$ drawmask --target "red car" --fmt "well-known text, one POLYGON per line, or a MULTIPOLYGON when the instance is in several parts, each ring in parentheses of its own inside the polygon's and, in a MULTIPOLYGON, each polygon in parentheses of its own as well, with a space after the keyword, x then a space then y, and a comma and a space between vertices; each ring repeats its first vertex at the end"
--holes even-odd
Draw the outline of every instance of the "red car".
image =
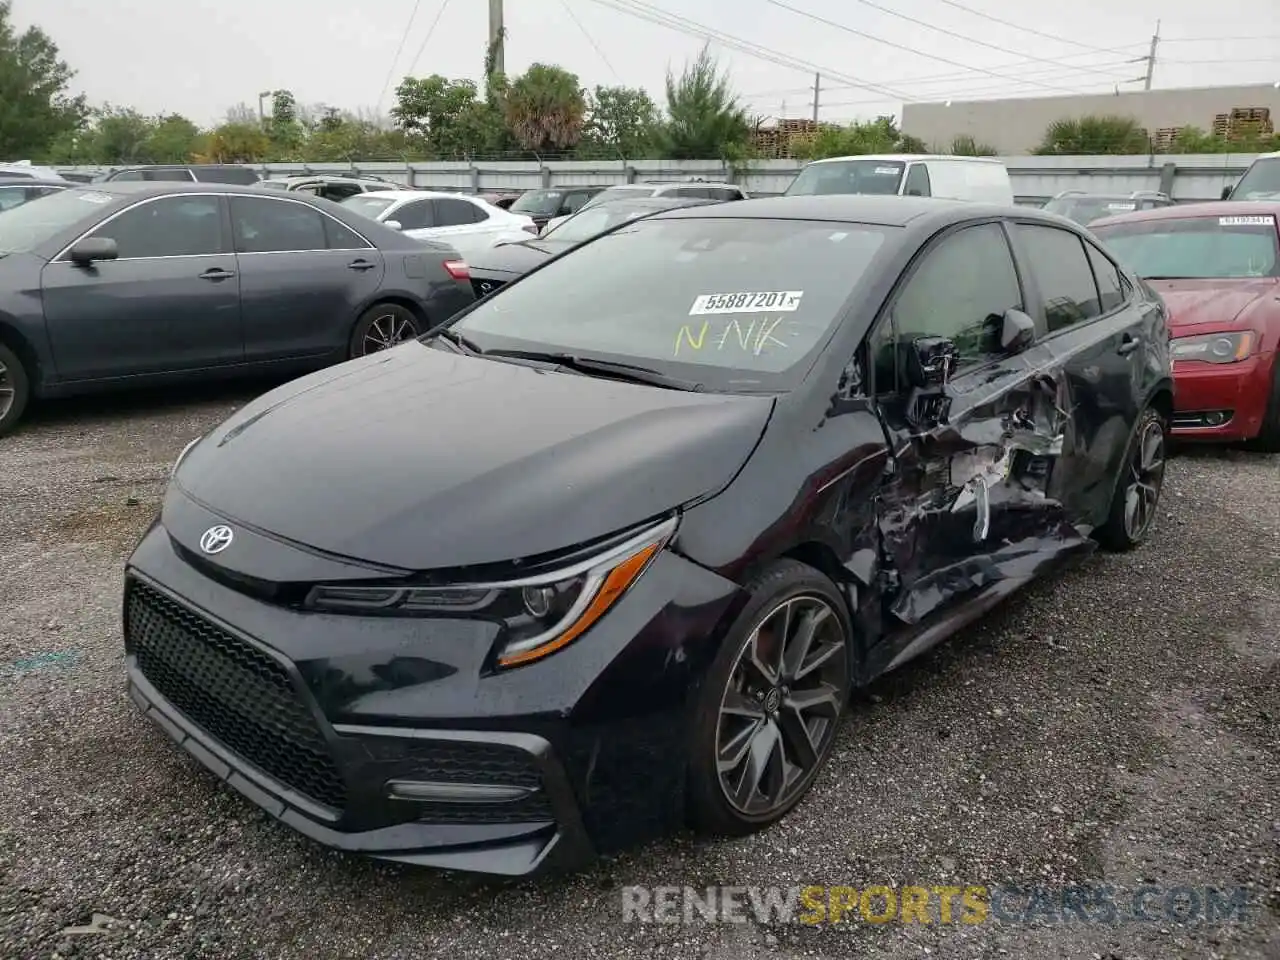
POLYGON ((1226 201, 1179 205, 1120 215, 1093 222, 1088 228, 1162 296, 1169 309, 1175 384, 1175 407, 1171 434, 1183 440, 1252 441, 1263 449, 1280 452, 1280 231, 1280 201, 1226 201))

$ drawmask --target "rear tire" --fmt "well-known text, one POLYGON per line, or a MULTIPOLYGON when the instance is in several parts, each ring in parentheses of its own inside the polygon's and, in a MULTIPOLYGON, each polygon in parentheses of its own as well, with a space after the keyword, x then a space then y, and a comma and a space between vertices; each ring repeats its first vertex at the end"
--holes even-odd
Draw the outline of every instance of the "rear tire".
POLYGON ((1095 537, 1104 548, 1114 552, 1125 552, 1140 546, 1147 538, 1154 523, 1162 490, 1168 447, 1168 430, 1163 416, 1154 407, 1147 407, 1141 415, 1128 444, 1119 470, 1107 520, 1095 533, 1095 537))
POLYGON ((812 567, 791 559, 770 566, 745 586, 752 598, 733 624, 699 691, 693 724, 687 783, 690 821, 695 829, 712 835, 741 836, 754 833, 782 819, 806 795, 831 752, 849 695, 852 628, 844 599, 832 581, 812 567))
POLYGON ((1264 452, 1273 453, 1280 452, 1280 355, 1273 360, 1272 384, 1267 406, 1262 425, 1257 436, 1250 444, 1254 449, 1264 452))
POLYGON ((356 322, 349 344, 349 357, 353 359, 385 350, 419 336, 421 332, 419 319, 408 308, 392 303, 380 303, 368 308, 356 322))
POLYGON ((23 415, 29 402, 31 389, 30 375, 17 355, 5 345, 0 342, 0 437, 11 432, 23 415))

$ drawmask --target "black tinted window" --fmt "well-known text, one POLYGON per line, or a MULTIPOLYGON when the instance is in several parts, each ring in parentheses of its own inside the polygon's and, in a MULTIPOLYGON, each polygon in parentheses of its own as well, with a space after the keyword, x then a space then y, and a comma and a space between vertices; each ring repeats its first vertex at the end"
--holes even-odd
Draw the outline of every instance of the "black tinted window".
POLYGON ((128 170, 114 174, 109 177, 110 180, 129 181, 143 181, 143 172, 139 170, 128 170))
POLYGON ((321 213, 303 203, 267 198, 254 198, 232 197, 231 212, 237 253, 258 253, 323 250, 328 247, 321 213))
POLYGON ((436 226, 449 226, 469 224, 488 218, 475 205, 463 200, 445 199, 437 199, 433 201, 435 209, 436 226))
POLYGON ((221 215, 218 198, 203 196, 175 196, 143 203, 124 212, 92 232, 90 237, 109 238, 116 242, 120 259, 207 255, 223 252, 221 215))
MULTIPOLYGON (((1005 310, 1023 307, 1017 274, 1003 230, 997 223, 965 228, 943 239, 913 271, 891 309, 900 345, 905 346, 918 337, 943 337, 954 341, 964 361, 979 362, 998 352, 1005 310)), ((881 368, 886 358, 876 357, 877 368, 881 368)))
POLYGON ((910 167, 906 178, 904 191, 906 195, 922 196, 926 197, 931 196, 931 185, 927 167, 924 163, 916 163, 910 167))
POLYGON ((170 182, 174 181, 191 182, 193 178, 190 172, 183 168, 169 169, 156 169, 143 171, 143 179, 150 181, 163 181, 170 182))
POLYGON ((1100 315, 1098 292, 1082 241, 1076 234, 1052 227, 1022 224, 1018 230, 1037 281, 1049 333, 1100 315))
POLYGON ((1126 296, 1123 289, 1122 280, 1116 265, 1092 244, 1086 243, 1085 247, 1091 264, 1099 293, 1099 300, 1101 312, 1105 313, 1118 308, 1124 303, 1126 296))
POLYGON ((709 199, 720 201, 735 201, 741 199, 743 195, 740 190, 729 188, 709 188, 708 193, 709 199))
POLYGON ((244 185, 254 184, 260 181, 255 171, 246 167, 228 166, 224 167, 191 168, 195 178, 199 181, 244 185))
POLYGON ((328 216, 322 217, 328 249, 367 249, 369 245, 360 236, 340 222, 328 216))
POLYGON ((332 201, 337 202, 363 192, 359 185, 331 183, 324 186, 320 191, 321 196, 332 201))
POLYGON ((437 225, 432 215, 432 200, 420 200, 411 202, 391 212, 388 219, 398 222, 403 230, 420 229, 437 225))

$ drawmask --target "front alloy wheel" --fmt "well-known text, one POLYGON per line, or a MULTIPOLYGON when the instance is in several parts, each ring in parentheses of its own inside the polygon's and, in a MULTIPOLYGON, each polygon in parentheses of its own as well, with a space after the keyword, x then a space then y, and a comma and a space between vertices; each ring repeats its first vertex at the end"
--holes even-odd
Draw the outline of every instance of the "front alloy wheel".
POLYGON ((1165 468, 1165 444, 1163 427, 1157 419, 1148 419, 1143 426, 1131 455, 1129 482, 1125 492, 1124 522, 1126 535, 1134 542, 1139 542, 1145 537, 1155 517, 1165 468))
POLYGON ((731 629, 704 682, 694 725, 689 771, 689 809, 696 827, 713 834, 744 836, 780 819, 804 797, 832 749, 850 689, 850 626, 846 606, 835 585, 817 570, 794 560, 785 559, 746 585, 753 597, 731 629))

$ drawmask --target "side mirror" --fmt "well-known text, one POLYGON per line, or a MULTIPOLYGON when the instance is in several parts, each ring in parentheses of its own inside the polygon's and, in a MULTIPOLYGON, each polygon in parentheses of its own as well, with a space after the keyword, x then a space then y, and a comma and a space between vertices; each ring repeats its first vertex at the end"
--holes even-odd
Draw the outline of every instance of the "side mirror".
POLYGON ((387 220, 382 223, 390 229, 397 231, 401 231, 402 227, 401 222, 394 220, 387 220))
POLYGON ((78 266, 90 266, 94 261, 115 260, 119 257, 118 246, 115 240, 107 237, 88 237, 80 240, 71 248, 68 255, 71 261, 78 266))
POLYGON ((1233 188, 1230 186, 1224 186, 1221 192, 1220 199, 1225 200, 1229 199, 1231 192, 1233 188))
POLYGON ((1014 309, 1007 309, 1003 315, 1000 345, 1005 352, 1011 354, 1019 352, 1030 346, 1035 340, 1035 324, 1033 319, 1024 312, 1014 309))
POLYGON ((958 364, 959 352, 954 342, 949 339, 940 337, 923 337, 912 341, 907 364, 907 378, 912 386, 919 388, 939 387, 947 383, 958 364))

